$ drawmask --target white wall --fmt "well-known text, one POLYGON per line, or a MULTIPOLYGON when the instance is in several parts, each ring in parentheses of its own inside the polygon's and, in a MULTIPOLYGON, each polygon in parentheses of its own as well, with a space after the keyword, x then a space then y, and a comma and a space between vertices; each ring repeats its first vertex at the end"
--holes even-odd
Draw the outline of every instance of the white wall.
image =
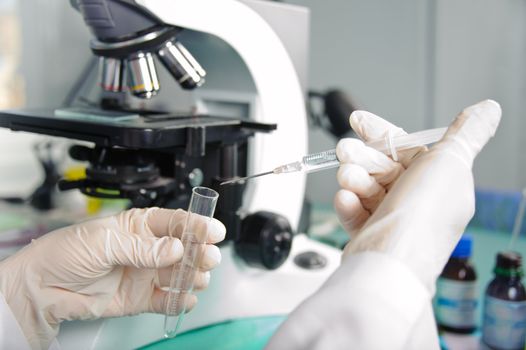
POLYGON ((518 189, 526 186, 526 158, 522 150, 524 146, 526 99, 525 83, 526 41, 526 3, 522 1, 506 0, 460 0, 437 1, 437 24, 435 89, 436 123, 443 125, 458 111, 464 106, 485 98, 493 98, 502 104, 503 118, 496 136, 484 150, 476 162, 474 168, 476 183, 480 186, 505 189, 518 189))
MULTIPOLYGON (((311 60, 310 68, 311 86, 322 89, 335 86, 345 89, 360 102, 362 107, 382 116, 410 131, 437 126, 446 126, 462 108, 485 98, 492 98, 500 102, 504 110, 503 120, 498 133, 477 160, 474 167, 476 185, 486 187, 508 189, 516 189, 526 186, 526 159, 522 151, 523 134, 526 130, 525 107, 524 63, 526 56, 526 2, 510 0, 407 0, 399 1, 377 0, 333 0, 329 1, 295 0, 294 3, 306 5, 311 9, 312 25, 311 60)), ((337 187, 334 178, 335 172, 311 175, 308 182, 308 196, 316 201, 331 202, 337 187)), ((333 147, 334 141, 319 131, 311 132, 311 151, 333 147)))
MULTIPOLYGON (((336 0, 328 1, 306 0, 286 1, 307 6, 311 9, 311 31, 310 80, 312 88, 323 90, 334 87, 341 88, 351 94, 361 107, 386 118, 410 132, 430 127, 433 121, 431 103, 432 94, 431 85, 432 60, 429 59, 429 37, 433 35, 429 25, 432 8, 430 1, 414 0, 393 1, 383 0, 336 0)), ((330 202, 338 188, 335 178, 336 171, 308 175, 308 196, 314 201, 330 202)), ((310 147, 311 151, 318 151, 335 147, 336 141, 319 130, 313 130, 311 134, 310 147)))

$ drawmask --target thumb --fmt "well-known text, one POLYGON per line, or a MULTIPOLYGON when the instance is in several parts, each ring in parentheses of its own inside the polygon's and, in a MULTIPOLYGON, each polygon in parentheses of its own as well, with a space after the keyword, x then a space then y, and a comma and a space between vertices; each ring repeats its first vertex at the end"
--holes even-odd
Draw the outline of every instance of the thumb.
POLYGON ((394 136, 402 135, 407 133, 403 129, 372 113, 363 110, 353 111, 349 118, 349 121, 352 128, 360 138, 365 142, 379 139, 385 137, 386 133, 390 132, 394 136))
POLYGON ((171 266, 178 262, 183 257, 183 245, 179 239, 166 236, 161 238, 153 237, 146 237, 133 234, 123 234, 110 231, 106 233, 104 248, 107 261, 112 265, 129 266, 139 268, 151 268, 151 269, 171 266))
POLYGON ((491 137, 493 137, 499 124, 501 118, 502 112, 500 105, 496 102, 488 99, 466 108, 458 115, 449 127, 442 140, 433 147, 432 151, 439 150, 446 150, 452 152, 471 167, 474 159, 491 137))
MULTIPOLYGON (((350 123, 352 128, 356 133, 365 143, 382 139, 389 135, 393 137, 407 134, 403 129, 372 113, 360 110, 358 111, 354 111, 349 118, 350 123)), ((394 159, 400 162, 406 167, 418 153, 425 149, 424 147, 417 147, 399 152, 397 153, 398 157, 394 159)))

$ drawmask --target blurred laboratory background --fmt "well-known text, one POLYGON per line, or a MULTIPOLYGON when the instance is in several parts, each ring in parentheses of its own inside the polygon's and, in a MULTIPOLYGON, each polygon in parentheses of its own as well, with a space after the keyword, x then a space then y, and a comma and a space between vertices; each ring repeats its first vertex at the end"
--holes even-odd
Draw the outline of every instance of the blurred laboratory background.
MULTIPOLYGON (((462 108, 485 98, 495 99, 503 106, 503 120, 496 136, 475 162, 475 179, 478 186, 502 189, 520 189, 526 184, 526 159, 523 155, 521 141, 526 125, 525 73, 524 62, 526 54, 526 3, 512 0, 457 1, 417 0, 392 1, 378 0, 334 0, 328 1, 296 0, 287 2, 309 7, 311 16, 310 50, 308 86, 310 90, 323 92, 332 89, 340 89, 350 96, 356 106, 382 116, 410 132, 433 127, 446 126, 462 108)), ((26 1, 0 0, 0 104, 2 108, 21 106, 40 107, 60 105, 77 78, 92 58, 87 43, 90 38, 88 30, 68 2, 38 0, 26 1)), ((30 140, 39 136, 12 132, 1 128, 0 177, 0 194, 28 191, 38 183, 40 170, 31 152, 30 140)), ((309 175, 307 195, 313 202, 330 203, 337 187, 333 171, 309 175)), ((309 146, 311 152, 333 148, 337 139, 321 128, 311 127, 309 146)))

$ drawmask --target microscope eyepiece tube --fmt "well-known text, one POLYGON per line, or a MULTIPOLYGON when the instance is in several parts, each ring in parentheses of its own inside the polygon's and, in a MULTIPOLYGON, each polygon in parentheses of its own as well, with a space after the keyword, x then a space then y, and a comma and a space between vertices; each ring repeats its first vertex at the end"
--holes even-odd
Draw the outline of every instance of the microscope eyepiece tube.
POLYGON ((123 90, 123 64, 122 60, 116 58, 106 57, 99 57, 100 77, 100 84, 102 88, 106 91, 115 92, 119 92, 123 90))
POLYGON ((193 89, 203 84, 206 73, 204 69, 183 45, 179 42, 175 40, 169 40, 159 49, 157 53, 161 61, 174 78, 175 78, 183 89, 193 89))
POLYGON ((152 54, 147 52, 139 52, 127 58, 129 76, 128 74, 128 85, 131 91, 135 96, 148 99, 154 96, 159 91, 160 86, 152 54))

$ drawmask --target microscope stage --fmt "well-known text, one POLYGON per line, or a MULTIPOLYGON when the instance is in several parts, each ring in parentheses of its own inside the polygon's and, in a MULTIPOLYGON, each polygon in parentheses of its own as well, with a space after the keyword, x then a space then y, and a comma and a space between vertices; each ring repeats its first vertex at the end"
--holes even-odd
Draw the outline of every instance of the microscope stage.
POLYGON ((68 108, 64 109, 16 109, 0 111, 0 127, 5 127, 15 131, 23 131, 92 142, 100 146, 115 146, 138 149, 158 149, 185 145, 188 137, 196 132, 204 135, 207 143, 245 138, 256 131, 267 132, 276 129, 276 124, 263 124, 241 119, 203 115, 186 115, 166 113, 125 112, 83 108, 68 108))

